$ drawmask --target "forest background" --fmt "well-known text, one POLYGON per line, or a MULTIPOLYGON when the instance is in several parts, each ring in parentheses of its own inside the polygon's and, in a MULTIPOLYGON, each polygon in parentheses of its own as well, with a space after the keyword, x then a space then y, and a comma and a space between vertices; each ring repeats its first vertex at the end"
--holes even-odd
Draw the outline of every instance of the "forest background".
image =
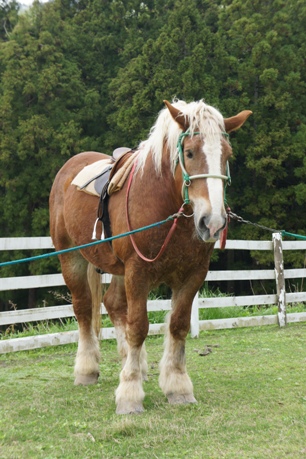
MULTIPOLYGON (((253 114, 241 130, 231 135, 234 156, 231 160, 232 187, 228 190, 228 203, 234 212, 253 222, 306 235, 306 4, 304 0, 125 0, 55 0, 42 4, 35 0, 31 8, 21 12, 18 2, 1 0, 0 13, 0 237, 49 236, 48 200, 50 188, 58 170, 72 156, 81 151, 94 150, 111 154, 114 148, 121 146, 135 146, 146 137, 165 99, 171 100, 175 97, 188 101, 201 99, 218 108, 226 118, 245 109, 253 110, 253 114)), ((250 254, 226 252, 216 254, 213 262, 215 267, 247 268, 272 261, 269 256, 254 252, 250 254)), ((60 267, 54 257, 36 262, 1 269, 1 277, 56 272, 60 267)), ((230 225, 229 235, 230 239, 270 239, 270 234, 254 227, 236 223, 230 225)), ((27 303, 20 293, 3 293, 0 302, 0 310, 9 308, 10 302, 31 307, 42 301, 41 297, 29 290, 27 303)), ((286 262, 299 267, 305 262, 302 252, 286 256, 286 262)), ((10 260, 12 253, 0 253, 0 261, 10 260)), ((14 252, 14 258, 30 256, 29 252, 14 252)))

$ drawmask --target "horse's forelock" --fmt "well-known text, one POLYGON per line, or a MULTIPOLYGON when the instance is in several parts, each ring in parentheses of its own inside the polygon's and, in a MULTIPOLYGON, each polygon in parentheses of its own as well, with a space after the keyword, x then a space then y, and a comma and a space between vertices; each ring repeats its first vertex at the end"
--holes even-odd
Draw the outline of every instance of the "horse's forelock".
MULTIPOLYGON (((168 109, 164 107, 160 112, 156 121, 150 131, 148 139, 140 144, 139 148, 140 152, 138 159, 138 170, 143 168, 150 150, 152 153, 153 161, 157 172, 161 174, 161 169, 163 150, 166 142, 170 153, 170 167, 174 173, 177 156, 177 144, 178 138, 182 130, 179 126, 173 119, 168 109)), ((224 131, 224 122, 221 113, 213 107, 205 104, 203 100, 196 102, 187 103, 183 101, 177 100, 172 105, 177 108, 185 115, 189 128, 191 136, 196 132, 200 132, 208 141, 210 137, 220 133, 220 129, 224 131)))

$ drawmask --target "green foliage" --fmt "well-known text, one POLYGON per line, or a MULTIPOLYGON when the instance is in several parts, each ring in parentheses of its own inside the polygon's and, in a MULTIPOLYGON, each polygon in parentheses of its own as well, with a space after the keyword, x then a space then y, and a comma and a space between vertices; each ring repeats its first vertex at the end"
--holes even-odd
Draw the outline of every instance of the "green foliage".
MULTIPOLYGON (((221 23, 225 33, 222 33, 225 45, 235 62, 236 80, 244 82, 243 89, 239 91, 242 97, 247 92, 254 114, 251 132, 251 141, 242 155, 239 149, 234 168, 245 168, 247 172, 241 183, 242 194, 233 198, 236 205, 259 223, 278 228, 291 228, 295 232, 306 233, 303 224, 305 207, 301 206, 297 199, 301 186, 295 172, 301 165, 301 157, 304 157, 305 147, 299 142, 301 138, 300 129, 304 130, 305 116, 304 106, 305 102, 305 65, 302 51, 304 47, 300 21, 295 25, 296 18, 305 15, 305 7, 302 3, 277 1, 265 3, 247 1, 247 2, 229 2, 221 17, 221 23)), ((260 235, 253 230, 253 237, 260 235)), ((239 181, 242 175, 238 174, 239 181)))
MULTIPOLYGON (((253 115, 241 130, 231 135, 234 156, 231 162, 233 185, 228 191, 228 201, 233 211, 246 219, 274 228, 305 235, 306 207, 306 155, 306 63, 306 4, 299 0, 273 0, 269 2, 243 0, 112 0, 73 1, 57 0, 43 4, 36 0, 30 9, 17 15, 19 7, 16 2, 2 1, 0 11, 0 237, 48 235, 48 195, 56 173, 68 158, 82 150, 95 150, 110 153, 114 148, 124 145, 133 147, 146 137, 165 99, 180 98, 190 100, 203 98, 221 110, 226 118, 244 109, 252 109, 253 115)), ((265 239, 271 235, 254 227, 231 224, 229 238, 265 239)), ((35 264, 35 272, 55 270, 54 261, 35 264)), ((304 260, 302 254, 286 258, 293 266, 300 266, 304 260)), ((253 253, 253 261, 260 264, 268 261, 263 253, 253 253)), ((24 265, 15 269, 20 275, 32 272, 34 268, 24 265)))
POLYGON ((12 31, 18 21, 18 16, 19 6, 17 1, 13 0, 1 0, 0 5, 0 42, 9 40, 12 31))
MULTIPOLYGON (((213 33, 196 1, 184 2, 176 1, 172 9, 166 10, 163 24, 158 31, 154 30, 150 38, 144 45, 137 56, 129 61, 126 66, 121 69, 117 77, 113 79, 110 85, 110 93, 113 98, 115 109, 110 117, 111 122, 116 120, 122 132, 127 134, 134 141, 144 137, 161 107, 163 99, 171 99, 176 96, 186 100, 199 99, 205 96, 212 104, 217 101, 217 82, 214 78, 220 51, 218 35, 213 33)), ((158 18, 153 18, 152 23, 161 20, 158 18)))

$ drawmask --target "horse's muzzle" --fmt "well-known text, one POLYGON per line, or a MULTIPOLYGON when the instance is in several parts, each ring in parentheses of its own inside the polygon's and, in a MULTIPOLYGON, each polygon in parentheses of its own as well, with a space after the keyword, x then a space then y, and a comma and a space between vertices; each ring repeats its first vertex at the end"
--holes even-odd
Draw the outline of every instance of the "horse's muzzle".
POLYGON ((196 227, 199 237, 205 242, 215 242, 219 239, 220 233, 225 227, 227 223, 227 219, 226 214, 222 215, 218 214, 213 214, 207 215, 201 217, 197 223, 196 227))

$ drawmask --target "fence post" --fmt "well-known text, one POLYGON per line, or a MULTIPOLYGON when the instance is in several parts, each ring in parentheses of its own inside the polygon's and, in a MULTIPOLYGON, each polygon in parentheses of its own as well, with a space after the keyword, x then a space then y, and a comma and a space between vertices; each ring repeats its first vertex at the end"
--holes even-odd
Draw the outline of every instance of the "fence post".
POLYGON ((192 306, 191 317, 190 330, 192 339, 193 338, 198 338, 199 336, 199 317, 198 298, 199 294, 198 291, 194 298, 192 306))
POLYGON ((286 293, 285 286, 284 265, 283 258, 282 241, 282 237, 281 233, 273 233, 272 238, 274 251, 275 277, 277 291, 278 309, 278 322, 280 327, 285 326, 287 322, 286 307, 286 293))

